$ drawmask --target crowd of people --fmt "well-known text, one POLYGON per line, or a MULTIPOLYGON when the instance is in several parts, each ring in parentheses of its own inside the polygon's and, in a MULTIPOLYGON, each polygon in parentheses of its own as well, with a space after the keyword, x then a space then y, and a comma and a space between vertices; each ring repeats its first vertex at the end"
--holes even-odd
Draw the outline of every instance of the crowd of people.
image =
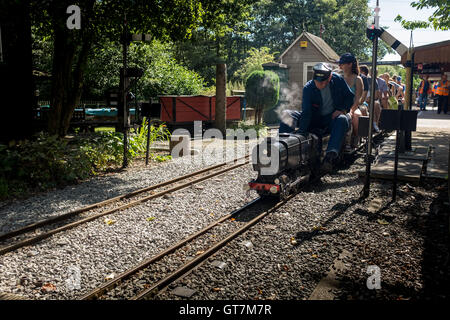
MULTIPOLYGON (((366 65, 359 65, 355 56, 350 53, 344 53, 337 62, 339 69, 333 70, 331 66, 325 63, 318 63, 313 68, 313 79, 307 83, 303 89, 302 111, 287 110, 280 123, 279 133, 286 133, 293 132, 304 135, 311 133, 322 135, 330 133, 330 138, 322 165, 322 170, 328 173, 332 169, 333 163, 341 151, 343 145, 348 153, 358 145, 358 129, 359 117, 369 115, 369 107, 372 81, 371 77, 375 75, 375 82, 373 114, 373 130, 379 132, 379 123, 382 109, 397 109, 404 104, 406 87, 402 82, 402 78, 397 75, 390 76, 387 72, 381 75, 374 74, 366 65)), ((425 75, 417 89, 418 103, 419 110, 426 110, 428 96, 433 95, 438 106, 437 113, 447 113, 448 106, 449 84, 444 73, 440 80, 432 84, 425 75)))

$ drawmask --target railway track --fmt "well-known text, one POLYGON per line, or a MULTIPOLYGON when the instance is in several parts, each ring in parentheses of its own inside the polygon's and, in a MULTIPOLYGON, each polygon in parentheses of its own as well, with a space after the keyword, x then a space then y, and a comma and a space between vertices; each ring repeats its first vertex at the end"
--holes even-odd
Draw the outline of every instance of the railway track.
MULTIPOLYGON (((139 291, 132 296, 114 295, 108 297, 136 300, 145 299, 153 299, 161 292, 165 290, 172 284, 183 278, 222 248, 241 234, 263 219, 267 215, 279 208, 295 196, 297 191, 275 205, 252 218, 251 220, 239 227, 221 240, 215 243, 207 249, 203 251, 194 258, 185 263, 158 280, 153 277, 151 265, 162 260, 168 255, 173 254, 189 243, 218 225, 239 215, 250 207, 261 201, 260 197, 247 205, 222 218, 214 223, 166 250, 156 256, 145 261, 138 266, 126 271, 114 279, 86 295, 81 299, 98 299, 105 296, 105 293, 120 286, 132 286, 134 277, 146 282, 145 289, 139 291), (151 281, 145 280, 150 278, 151 281)), ((354 152, 360 151, 365 146, 362 143, 354 152)), ((304 177, 303 182, 309 181, 308 177, 304 177)), ((377 138, 383 137, 381 133, 376 135, 377 138)), ((121 291, 117 292, 126 292, 126 290, 121 291)))
POLYGON ((95 289, 80 298, 82 300, 111 299, 125 299, 130 300, 151 299, 175 282, 188 274, 212 256, 223 247, 274 211, 283 205, 296 195, 296 192, 284 200, 273 204, 273 201, 263 201, 261 197, 254 200, 244 206, 221 218, 151 258, 147 259, 138 265, 124 272, 95 289), (225 234, 221 236, 222 240, 215 240, 219 237, 214 232, 224 233, 222 229, 226 229, 225 234), (179 261, 175 266, 173 261, 168 262, 169 258, 179 261), (207 249, 204 243, 204 239, 209 239, 207 249), (160 270, 166 270, 164 275, 160 277, 160 270), (190 251, 191 256, 186 258, 186 251, 190 251))
POLYGON ((56 217, 36 222, 4 234, 0 235, 0 256, 22 247, 34 244, 55 234, 75 227, 88 222, 113 213, 124 210, 150 200, 161 197, 168 194, 212 178, 242 166, 249 163, 248 155, 230 162, 226 162, 211 166, 186 175, 181 176, 158 184, 147 187, 74 210, 56 217), (48 229, 39 233, 44 226, 48 229), (34 232, 34 235, 26 237, 26 235, 34 232), (80 215, 87 215, 81 218, 80 215))

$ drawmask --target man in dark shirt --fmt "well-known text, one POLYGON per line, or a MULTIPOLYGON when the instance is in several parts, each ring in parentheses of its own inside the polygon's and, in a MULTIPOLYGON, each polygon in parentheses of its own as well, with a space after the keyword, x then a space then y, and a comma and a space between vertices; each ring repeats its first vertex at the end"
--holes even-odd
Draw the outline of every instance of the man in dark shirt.
POLYGON ((328 144, 325 157, 322 166, 323 172, 328 172, 332 170, 333 162, 338 156, 346 133, 350 127, 350 115, 348 114, 353 103, 354 96, 342 76, 332 73, 332 68, 328 65, 324 63, 318 63, 313 68, 314 74, 313 79, 306 83, 303 89, 302 104, 302 111, 287 110, 282 115, 279 131, 281 133, 287 133, 294 132, 298 124, 297 133, 304 135, 319 130, 326 134, 330 133, 330 138, 328 144))

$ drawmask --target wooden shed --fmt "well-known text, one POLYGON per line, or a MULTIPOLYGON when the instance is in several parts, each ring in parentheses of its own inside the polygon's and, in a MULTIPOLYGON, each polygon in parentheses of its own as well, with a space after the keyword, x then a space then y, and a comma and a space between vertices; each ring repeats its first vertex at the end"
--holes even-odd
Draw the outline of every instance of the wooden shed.
POLYGON ((280 78, 280 95, 279 100, 276 106, 264 112, 264 120, 265 124, 278 125, 284 110, 290 110, 294 109, 301 110, 302 96, 302 91, 304 86, 313 76, 313 66, 320 62, 324 62, 328 63, 334 68, 338 67, 336 62, 339 58, 335 51, 321 38, 307 32, 303 32, 278 58, 278 62, 271 62, 263 64, 264 70, 269 70, 277 73, 280 78))
POLYGON ((336 61, 339 57, 333 49, 321 38, 307 32, 303 32, 279 57, 280 63, 287 65, 289 72, 289 86, 296 84, 299 88, 303 88, 307 81, 311 80, 313 73, 312 69, 314 65, 320 62, 325 62, 330 63, 333 67, 337 67, 336 61))
MULTIPOLYGON (((417 47, 414 48, 414 62, 415 66, 414 71, 419 74, 426 74, 430 76, 429 80, 439 80, 442 73, 446 73, 450 77, 450 39, 445 41, 439 42, 417 47)), ((406 52, 401 58, 401 63, 405 65, 407 58, 406 52)))

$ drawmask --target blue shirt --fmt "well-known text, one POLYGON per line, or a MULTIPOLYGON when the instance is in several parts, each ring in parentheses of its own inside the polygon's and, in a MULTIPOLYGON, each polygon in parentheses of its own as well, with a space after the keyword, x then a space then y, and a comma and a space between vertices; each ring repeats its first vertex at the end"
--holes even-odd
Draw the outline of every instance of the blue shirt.
POLYGON ((324 107, 321 91, 316 86, 314 80, 308 81, 303 89, 302 116, 300 119, 298 132, 301 134, 305 134, 315 128, 323 128, 324 124, 328 124, 330 121, 332 113, 337 110, 343 111, 344 113, 348 113, 353 103, 354 97, 343 77, 332 72, 332 77, 328 85, 331 95, 333 108, 331 112, 326 114, 322 115, 322 111, 324 107))

